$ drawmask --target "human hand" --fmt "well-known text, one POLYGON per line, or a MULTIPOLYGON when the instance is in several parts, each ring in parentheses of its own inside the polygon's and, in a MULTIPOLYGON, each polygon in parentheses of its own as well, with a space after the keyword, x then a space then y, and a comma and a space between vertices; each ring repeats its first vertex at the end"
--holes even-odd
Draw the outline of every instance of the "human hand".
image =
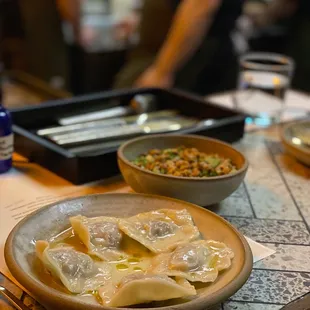
POLYGON ((151 87, 166 88, 170 88, 172 87, 174 83, 174 79, 173 75, 169 74, 164 74, 159 71, 156 67, 149 67, 137 80, 135 83, 136 88, 137 87, 151 87))

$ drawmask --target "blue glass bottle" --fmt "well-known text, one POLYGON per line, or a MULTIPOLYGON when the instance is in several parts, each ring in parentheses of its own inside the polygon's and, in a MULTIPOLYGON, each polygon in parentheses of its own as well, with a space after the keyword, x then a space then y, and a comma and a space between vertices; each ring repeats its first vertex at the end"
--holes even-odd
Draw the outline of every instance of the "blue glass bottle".
POLYGON ((9 170, 12 166, 13 145, 13 141, 12 122, 10 113, 2 106, 2 93, 1 84, 0 86, 0 173, 3 173, 9 170))

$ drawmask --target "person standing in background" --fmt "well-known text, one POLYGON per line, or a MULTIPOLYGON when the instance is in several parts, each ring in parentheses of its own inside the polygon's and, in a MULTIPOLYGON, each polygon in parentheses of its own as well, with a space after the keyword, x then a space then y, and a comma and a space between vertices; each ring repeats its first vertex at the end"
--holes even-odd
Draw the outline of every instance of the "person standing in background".
POLYGON ((65 25, 66 41, 71 44, 77 44, 86 50, 93 45, 100 45, 100 41, 105 33, 103 28, 98 27, 98 16, 102 21, 107 20, 109 22, 101 24, 110 29, 109 33, 114 34, 114 40, 122 40, 122 38, 127 38, 134 31, 133 27, 138 23, 138 18, 137 14, 128 14, 130 9, 135 10, 137 0, 103 0, 99 1, 85 0, 57 0, 57 4, 65 25))
POLYGON ((310 51, 310 0, 272 0, 265 8, 265 9, 258 14, 249 16, 255 26, 261 28, 269 26, 284 19, 288 21, 288 38, 285 50, 283 52, 294 59, 296 64, 295 72, 292 81, 292 87, 304 91, 310 92, 310 63, 309 59, 310 51))
POLYGON ((234 51, 234 47, 230 35, 235 26, 235 22, 242 12, 243 0, 145 0, 143 5, 139 33, 140 40, 137 47, 132 51, 126 64, 116 79, 115 88, 140 87, 175 87, 196 93, 201 95, 235 88, 237 72, 237 58, 234 51))
POLYGON ((127 48, 129 44, 127 40, 127 33, 131 33, 132 20, 126 20, 129 13, 131 4, 133 0, 57 0, 58 8, 59 12, 61 13, 64 37, 68 52, 70 73, 71 90, 74 94, 78 94, 90 92, 110 89, 115 75, 118 71, 124 61, 127 48))

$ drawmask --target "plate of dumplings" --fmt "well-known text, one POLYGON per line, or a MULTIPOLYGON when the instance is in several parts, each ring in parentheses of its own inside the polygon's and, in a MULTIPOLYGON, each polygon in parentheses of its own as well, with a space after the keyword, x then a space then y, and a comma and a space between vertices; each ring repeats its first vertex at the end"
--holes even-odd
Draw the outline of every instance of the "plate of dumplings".
POLYGON ((185 309, 206 309, 224 301, 241 288, 248 278, 252 269, 252 253, 244 237, 230 224, 219 216, 205 209, 187 202, 159 196, 136 194, 98 194, 62 201, 43 208, 28 216, 17 225, 10 234, 5 245, 5 258, 9 269, 18 282, 30 292, 47 309, 80 309, 141 308, 145 309, 156 308, 180 310, 185 309))

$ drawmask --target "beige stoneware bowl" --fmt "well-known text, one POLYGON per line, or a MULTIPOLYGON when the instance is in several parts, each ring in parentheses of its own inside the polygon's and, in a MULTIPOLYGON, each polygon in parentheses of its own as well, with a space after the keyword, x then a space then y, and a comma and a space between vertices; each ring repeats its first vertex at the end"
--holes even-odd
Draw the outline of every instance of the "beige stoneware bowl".
POLYGON ((284 125, 280 132, 281 140, 285 150, 292 156, 302 163, 310 167, 310 120, 306 120, 304 121, 299 121, 291 123, 284 125))
POLYGON ((208 309, 230 297, 247 281, 252 269, 252 254, 248 244, 244 238, 233 226, 217 215, 207 210, 192 204, 177 200, 158 196, 135 194, 102 194, 81 197, 56 203, 41 209, 22 220, 13 230, 6 241, 5 250, 5 257, 9 270, 21 285, 25 288, 43 305, 49 310, 61 309, 66 310, 101 310, 114 309, 102 306, 95 302, 82 299, 78 297, 65 293, 60 285, 48 278, 40 276, 42 272, 38 266, 34 247, 35 241, 41 239, 48 240, 53 236, 69 227, 69 217, 81 214, 88 217, 105 216, 128 217, 143 212, 164 208, 179 210, 186 208, 191 214, 200 231, 206 239, 212 239, 224 242, 234 251, 235 256, 229 269, 222 272, 214 283, 206 285, 197 286, 198 296, 190 300, 176 300, 139 306, 146 310, 152 307, 161 310, 189 310, 208 309))
POLYGON ((195 135, 151 135, 153 136, 142 137, 131 140, 122 145, 118 151, 118 165, 125 180, 132 188, 135 192, 160 195, 180 199, 203 206, 207 206, 218 203, 226 198, 234 192, 241 184, 246 174, 248 166, 247 159, 237 150, 230 145, 222 141, 195 135), (208 153, 217 153, 222 156, 231 159, 238 169, 236 173, 217 177, 203 178, 178 177, 154 173, 140 168, 133 164, 132 161, 142 154, 154 148, 163 149, 177 147, 181 145, 188 147, 194 147, 203 152, 208 153))

